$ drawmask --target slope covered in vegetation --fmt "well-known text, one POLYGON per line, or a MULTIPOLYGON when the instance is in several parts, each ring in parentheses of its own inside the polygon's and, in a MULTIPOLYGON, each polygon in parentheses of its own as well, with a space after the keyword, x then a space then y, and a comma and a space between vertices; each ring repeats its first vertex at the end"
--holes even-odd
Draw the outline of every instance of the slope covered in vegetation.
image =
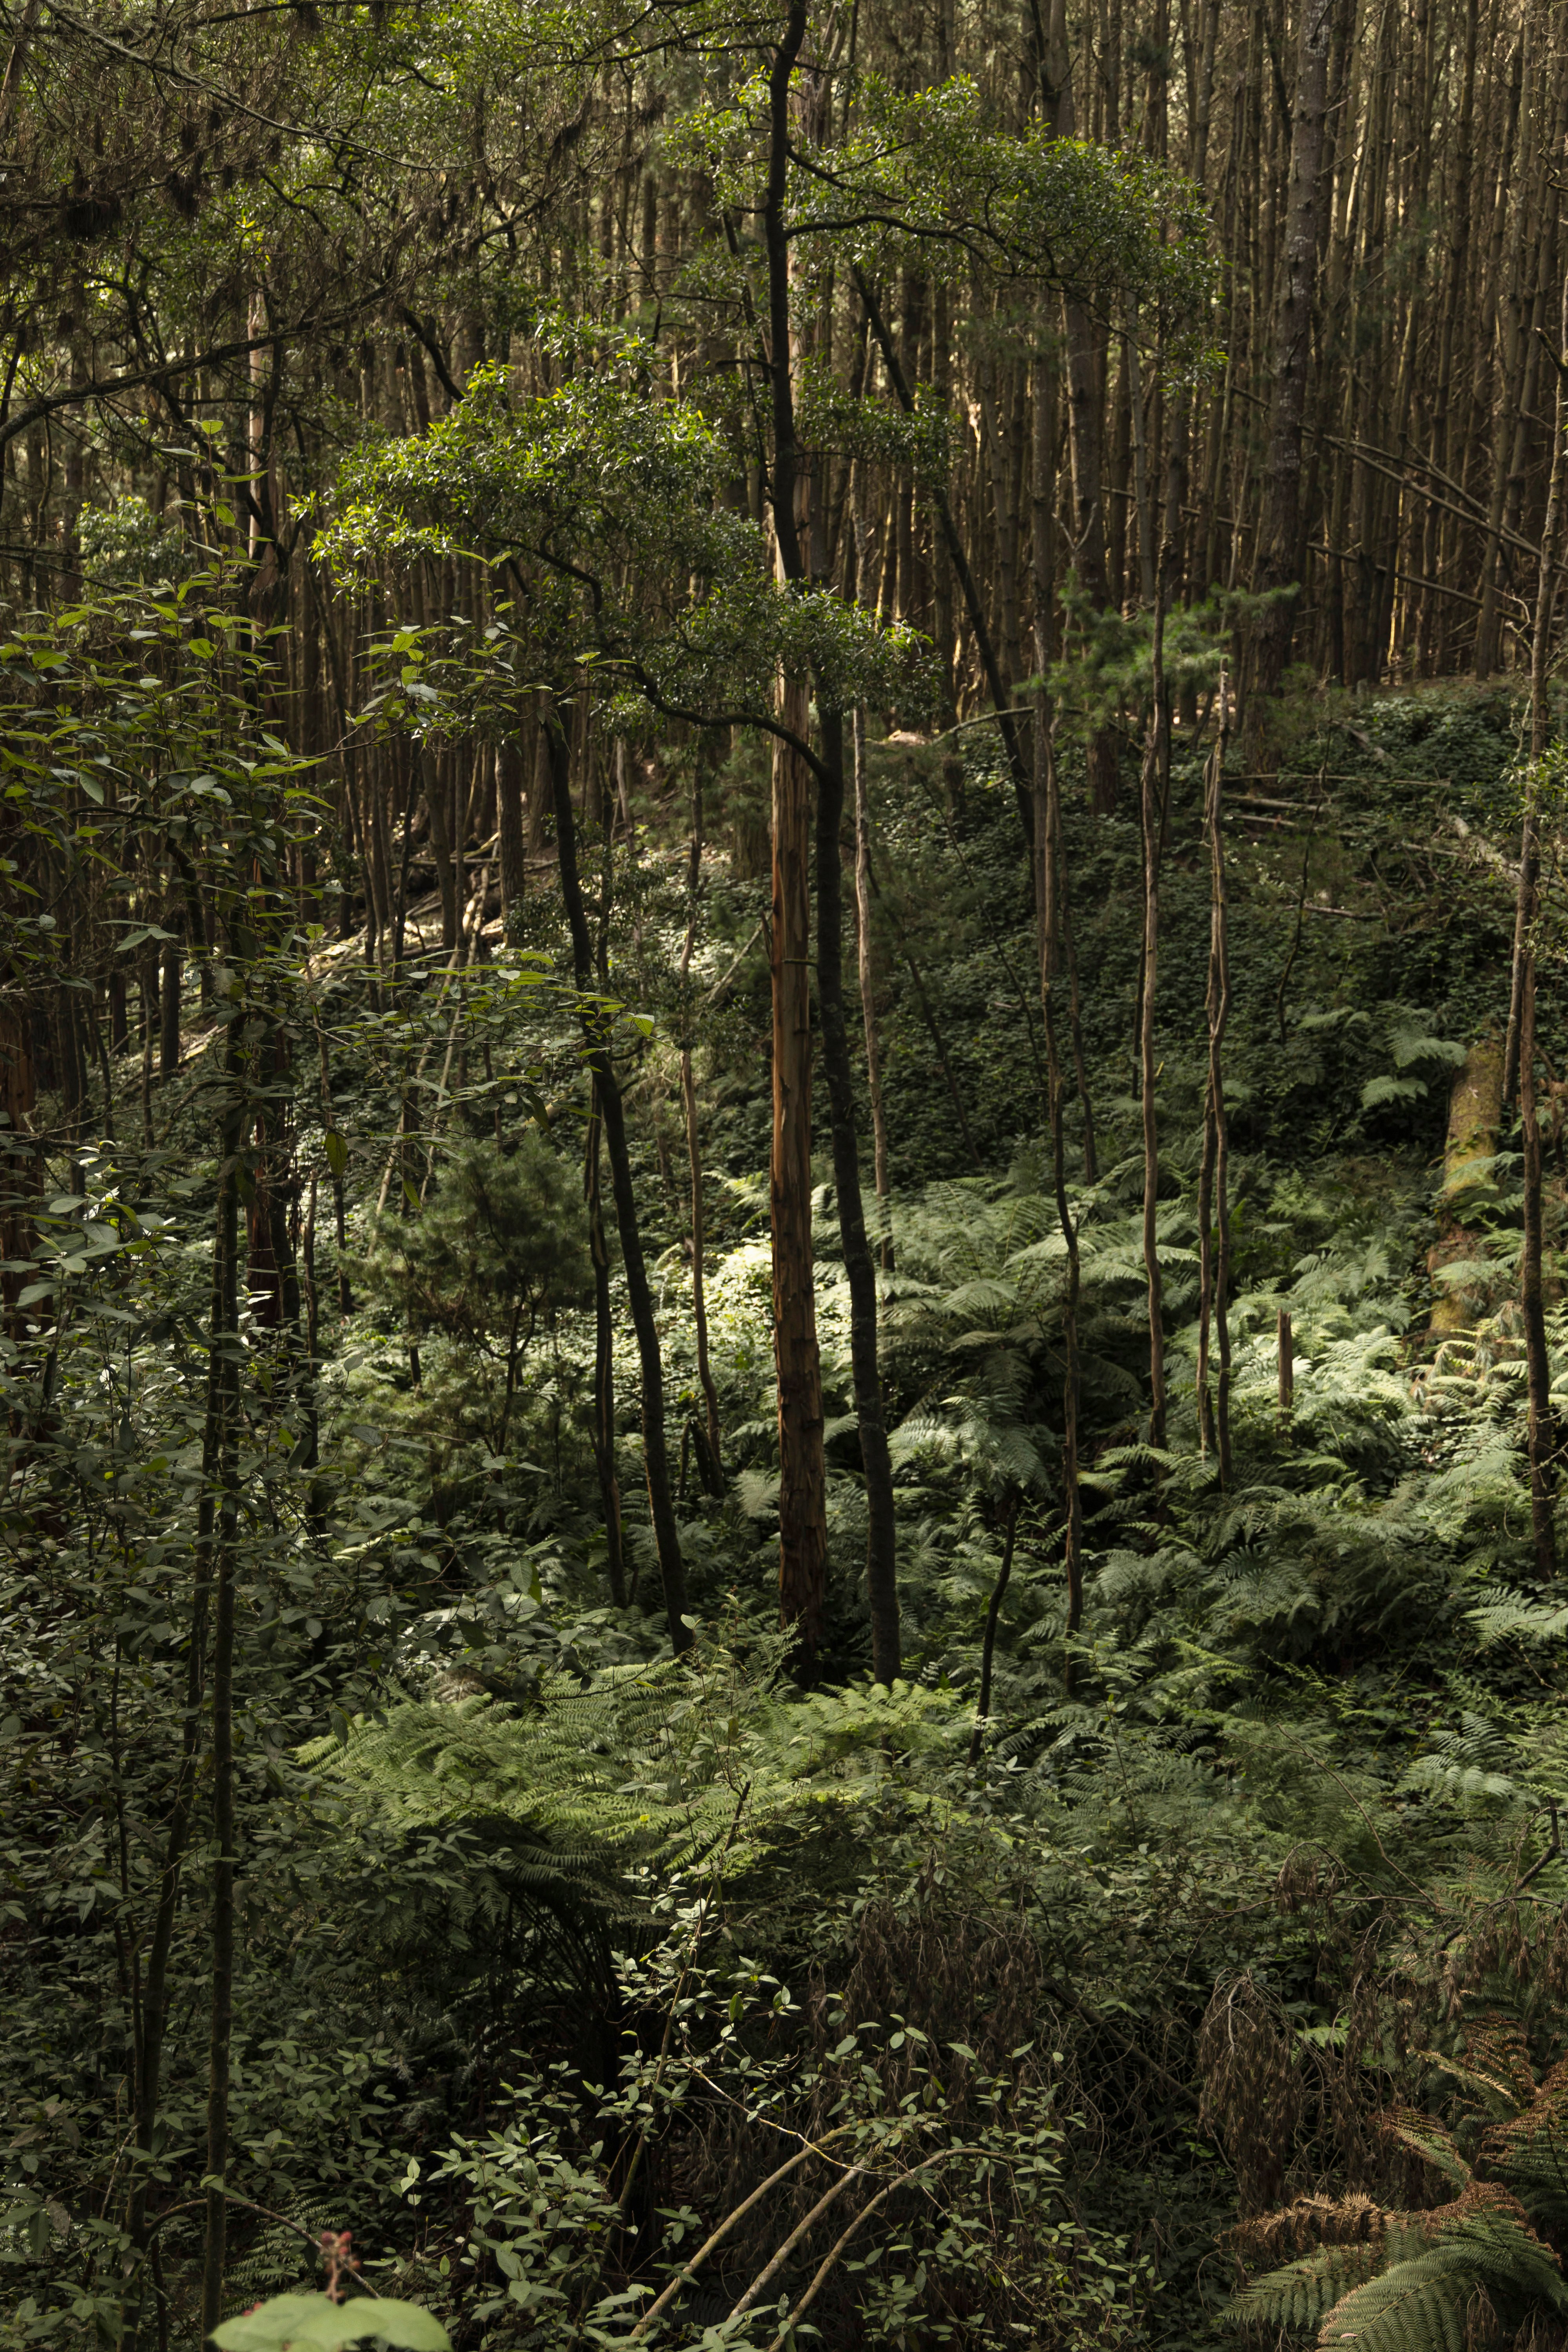
MULTIPOLYGON (((616 2340, 724 2218, 794 2159, 665 2309, 688 2332, 722 2317, 829 2190, 837 2198, 757 2294, 770 2340, 779 2291, 798 2297, 858 2212, 866 2214, 816 2295, 817 2325, 1206 2341, 1250 2242, 1224 2235, 1240 2211, 1349 2194, 1441 2205, 1386 2112, 1423 2100, 1435 2116, 1470 2096, 1468 2020, 1500 2003, 1549 2037, 1563 1965, 1554 1666, 1562 1620, 1531 1546, 1518 1290, 1520 1174, 1493 1088, 1492 1135, 1444 1139, 1507 1014, 1517 706, 1460 690, 1363 704, 1308 739, 1267 795, 1226 782, 1231 991, 1228 1469, 1197 1406, 1209 880, 1200 745, 1173 752, 1160 974, 1157 1204, 1166 1433, 1149 1435, 1142 1108, 1131 1052, 1142 918, 1137 835, 1068 798, 1085 1062, 1100 1172, 1085 1177, 1080 1139, 1065 1154, 1077 1257, 1081 1511, 1077 1622, 1063 1561, 1062 1372, 1068 1260, 1049 1171, 1048 1098, 1018 815, 972 730, 965 754, 874 734, 865 751, 874 874, 868 938, 889 1154, 886 1192, 869 1194, 896 1508, 903 1671, 890 1690, 869 1680, 865 1503, 829 1169, 819 1167, 817 1284, 827 1460, 827 1613, 815 1677, 801 1687, 777 1622, 777 1444, 768 1294, 765 884, 745 877, 743 766, 707 783, 713 837, 695 890, 681 830, 690 761, 667 749, 598 877, 693 1634, 684 1666, 670 1664, 658 1559, 640 1492, 637 1357, 622 1267, 584 1203, 580 1034, 563 916, 542 859, 516 917, 476 934, 468 961, 410 951, 394 989, 318 933, 215 961, 177 1076, 99 1038, 99 1082, 28 1208, 29 1256, 11 1273, 14 1469, 7 1526, 8 2256, 18 2337, 121 2325, 137 2232, 151 2240, 142 2327, 191 2325, 205 2163, 215 1972, 231 1969, 225 2164, 230 2303, 310 2275, 311 2240, 350 2222, 376 2285, 444 2314, 459 2341, 616 2340), (212 1689, 191 1661, 226 1631, 232 1758, 233 1953, 214 1948, 212 1689), (596 1447, 595 1252, 602 1248, 615 1413, 619 1558, 611 1556, 596 1447), (696 1358, 681 1046, 703 1150, 706 1356, 716 1444, 696 1358), (149 2019, 165 2039, 149 2120, 131 2102, 145 2078, 149 2019), (169 1900, 168 1840, 184 1838, 179 1900, 169 1900)), ((261 793, 278 827, 310 783, 210 749, 205 795, 261 793)), ((121 683, 127 728, 171 729, 173 687, 121 683)), ((50 648, 73 674, 95 654, 83 623, 50 648)))
POLYGON ((1568 404, 1561 302, 1568 42, 1547 0, 1339 0, 763 9, 443 0, 221 9, 190 0, 0 0, 0 2345, 324 2352, 373 2336, 410 2352, 1196 2347, 1232 2336, 1398 2352, 1551 2352, 1568 2342, 1563 1529, 1563 556, 1568 404))

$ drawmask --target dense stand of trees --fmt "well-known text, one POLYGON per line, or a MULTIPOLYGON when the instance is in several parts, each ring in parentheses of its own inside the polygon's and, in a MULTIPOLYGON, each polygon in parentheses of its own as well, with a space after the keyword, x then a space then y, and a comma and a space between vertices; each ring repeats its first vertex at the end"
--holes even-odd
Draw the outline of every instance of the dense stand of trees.
MULTIPOLYGON (((545 302, 653 331, 666 383, 727 409, 735 433, 736 491, 762 513, 772 457, 745 420, 768 299, 715 257, 756 253, 766 230, 685 142, 697 65, 720 94, 738 78, 716 56, 800 56, 793 101, 826 151, 856 136, 860 75, 911 93, 972 74, 993 121, 1101 142, 1168 163, 1197 187, 1226 264, 1200 327, 1215 364, 1173 382, 1138 298, 1041 302, 992 268, 934 269, 907 237, 893 267, 817 273, 795 335, 853 401, 911 394, 947 409, 953 432, 945 489, 903 463, 805 454, 813 517, 801 563, 929 632, 957 709, 1034 669, 1029 617, 1072 569, 1095 604, 1151 605, 1159 572, 1172 598, 1300 583, 1258 661, 1295 653, 1344 685, 1518 666, 1527 647, 1548 493, 1563 266, 1561 181, 1568 89, 1560 23, 1545 5, 1139 7, 854 17, 781 28, 673 13, 637 39, 563 17, 549 39, 510 48, 437 13, 220 17, 160 7, 129 27, 15 10, 5 81, 3 552, 7 593, 30 596, 78 571, 82 509, 134 484, 156 514, 227 503, 257 561, 256 610, 289 626, 289 690, 308 747, 336 743, 353 697, 356 622, 306 579, 310 504, 356 428, 415 434, 450 405, 481 361, 548 373, 529 326, 545 302), (1035 471, 1046 472, 1059 528, 1046 560, 1024 528, 1035 471), (421 68, 422 43, 442 58, 438 100, 421 68), (219 493, 224 466, 250 478, 219 493)), ((343 782, 369 883, 385 902, 375 805, 402 810, 393 776, 343 782)), ((451 578, 431 585, 444 611, 478 590, 451 578)))
MULTIPOLYGON (((134 22, 17 10, 6 64, 0 580, 15 605, 69 603, 100 562, 222 551, 269 654, 260 691, 272 723, 323 781, 323 824, 292 852, 300 906, 363 933, 378 986, 395 985, 411 888, 436 883, 446 951, 459 954, 477 893, 511 909, 553 819, 581 985, 594 968, 571 866, 571 806, 593 832, 631 818, 640 772, 571 653, 498 724, 371 727, 388 643, 478 642, 525 578, 505 534, 409 557, 372 534, 340 577, 319 533, 351 447, 423 436, 467 400, 475 368, 500 366, 514 397, 549 394, 578 366, 557 322, 637 331, 644 394, 703 410, 732 458, 725 496, 763 527, 785 583, 817 583, 930 639, 936 721, 996 710, 1026 833, 1049 831, 1052 698, 1018 699, 1063 651, 1104 644, 1108 615, 1161 615, 1234 595, 1235 681, 1249 767, 1270 768, 1289 664, 1347 686, 1550 662, 1556 557, 1550 515, 1568 46, 1546 5, 1191 9, 1063 6, 1002 18, 960 12, 720 21, 696 7, 636 26, 573 18, 502 30, 465 14, 148 11, 134 22), (1074 136, 1123 160, 1129 179, 1070 184, 1012 215, 1007 179, 1074 136), (1156 248, 1191 261, 1162 278, 1156 248)), ((808 845, 814 764, 827 823, 845 803, 844 722, 809 663, 784 679, 774 763, 775 1264, 787 1613, 811 1636, 820 1610, 821 1419, 809 1286, 808 845), (805 694, 814 683, 825 725, 810 753, 805 694)), ((152 928, 135 965, 145 1058, 175 1065, 183 967, 214 946, 200 879, 143 831, 128 908, 152 928)), ((1138 758, 1148 851, 1142 1066, 1154 1068, 1160 799, 1172 703, 1157 675, 1100 698, 1089 731, 1093 804, 1117 805, 1123 749, 1138 758)), ((88 1099, 100 1041, 126 1035, 127 978, 94 890, 73 896, 68 964, 92 995, 58 994, 42 1049, 69 1119, 88 1099)), ((670 1595, 680 1580, 662 1486, 657 1344, 637 1297, 636 1214, 609 1065, 595 1082, 644 1359, 650 1495, 670 1595)), ((831 872, 816 979, 839 1193, 859 1201, 831 872)), ((871 1255, 852 1207, 846 1222, 862 1421, 875 1432, 871 1255)), ((1037 907, 1071 983, 1070 884, 1049 841, 1037 847, 1037 907)), ((1157 1259, 1150 1230, 1154 1430, 1162 1421, 1157 1259)), ((1079 1129, 1092 1163, 1092 1108, 1079 1056, 1079 1129)))
MULTIPOLYGON (((1048 1548, 1063 1605, 1049 1639, 1050 1708, 1072 1714, 1086 1664, 1086 1413, 1119 1444, 1146 1552, 1239 1476, 1227 783, 1270 784, 1316 690, 1517 673, 1528 719, 1509 1007, 1488 1134, 1517 1102, 1522 1144, 1518 1276, 1532 1566, 1556 1578, 1558 1414, 1537 969, 1551 952, 1554 667, 1563 641, 1568 41, 1548 0, 1035 0, 1003 13, 5 3, 0 84, 0 1072, 10 1169, 1 1266, 10 1437, 22 1497, 4 1526, 25 1564, 72 1549, 62 1498, 81 1477, 85 1591, 166 1511, 189 1573, 151 1629, 83 1606, 68 1625, 112 1628, 102 1751, 121 1757, 121 1669, 142 1674, 133 1764, 82 1806, 110 1822, 125 2113, 136 2117, 126 2184, 102 2189, 121 2282, 95 2287, 99 2324, 131 2343, 165 2342, 175 2305, 205 2334, 232 2300, 231 2191, 247 1782, 270 1739, 282 1786, 288 1676, 267 1591, 312 1583, 298 1675, 353 1743, 413 1654, 370 1630, 399 1613, 434 1653, 464 1605, 456 1549, 382 1564, 335 1519, 351 1478, 322 1468, 322 1386, 356 1346, 353 1220, 381 1328, 398 1330, 398 1379, 433 1416, 440 1380, 464 1386, 459 1441, 484 1543, 514 1547, 525 1360, 547 1330, 555 1343, 555 1502, 561 1504, 562 1318, 592 1313, 591 1433, 604 1590, 625 1626, 641 1580, 660 1600, 660 1639, 694 1690, 714 1670, 690 1596, 715 1591, 709 1525, 683 1517, 693 1478, 715 1507, 738 1439, 776 1468, 779 1650, 808 1692, 831 1664, 830 1394, 837 1385, 863 1509, 868 1710, 843 1743, 890 1751, 936 1703, 900 1680, 910 1650, 887 1369, 915 1309, 899 1298, 876 959, 896 951, 953 1125, 950 1158, 985 1160, 892 861, 872 836, 870 747, 903 739, 970 888, 963 737, 994 745, 1033 929, 1024 974, 983 886, 973 911, 1017 1009, 1017 1123, 1042 1150, 1027 1244, 950 1290, 999 1362, 982 1410, 942 1432, 993 1538, 967 1771, 982 1769, 1021 1540, 1048 1548), (715 845, 756 886, 770 1020, 771 1423, 728 1428, 709 1349, 704 1008, 694 960, 715 845), (1184 965, 1169 937, 1176 769, 1202 777, 1202 821, 1183 848, 1207 897, 1190 1296, 1173 1276, 1170 1095, 1162 1079, 1184 965), (1078 951, 1088 841, 1136 869, 1131 1108, 1088 1046, 1078 951), (205 2185, 187 2209, 158 2173, 176 2070, 174 1981, 203 1974, 205 2185), (653 836, 682 849, 679 950, 651 975, 640 914, 618 894, 653 836), (109 1468, 68 1443, 61 1383, 106 1418, 118 1360, 84 1370, 94 1316, 133 1328, 109 1468), (205 1321, 183 1274, 123 1274, 200 1197, 205 1321), (826 1377, 818 1186, 827 1177, 846 1302, 844 1363, 826 1377), (179 1429, 191 1481, 174 1504, 121 1492, 162 1478, 175 1440, 135 1467, 133 1404, 179 1429), (1084 1225, 1114 1142, 1128 1231, 1086 1277, 1084 1225), (547 1063, 582 1116, 568 1185, 560 1104, 550 1146, 519 1156, 547 1063), (649 1234, 674 1222, 696 1376, 677 1402, 668 1259, 649 1234), (658 1107, 640 1004, 673 1038, 678 1088, 658 1107), (202 2211, 172 2298, 160 2231, 202 2211), (1113 1345, 1089 1327, 1123 1282, 1113 1345)), ((791 1744, 749 1688, 731 1713, 707 1690, 648 1739, 744 1781, 732 1822, 659 1855, 718 1853, 721 1877, 754 1780, 735 1756, 749 1738, 759 1787, 791 1744)), ((538 1568, 510 1562, 473 1686, 505 1706, 573 1705, 593 1671, 518 1654, 512 1604, 542 1605, 538 1568)), ((647 2216, 633 2214, 648 2122, 627 2121, 602 2182, 624 2278, 647 2216)), ((654 1785, 630 1717, 592 1734, 617 1766, 593 1816, 620 1865, 615 1804, 654 1785)), ((1419 1025, 1395 1031, 1397 1069, 1443 1069, 1467 1046, 1419 1025)), ((404 1804, 420 1758, 395 1744, 363 1763, 404 1804)), ((1279 1307, 1279 1433, 1294 1412, 1291 1310, 1279 1307)), ((1414 1102, 1426 1080, 1368 1078, 1361 1107, 1414 1102)))

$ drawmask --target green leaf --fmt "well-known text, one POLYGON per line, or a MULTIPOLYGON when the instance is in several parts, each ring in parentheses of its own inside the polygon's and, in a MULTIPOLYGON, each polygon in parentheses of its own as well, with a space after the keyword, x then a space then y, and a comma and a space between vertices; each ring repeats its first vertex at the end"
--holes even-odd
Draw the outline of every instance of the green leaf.
POLYGON ((1363 1110, 1395 1103, 1407 1104, 1422 1098, 1426 1093, 1426 1083, 1416 1080, 1401 1079, 1387 1076, 1380 1076, 1367 1082, 1363 1087, 1361 1102, 1363 1110))
POLYGON ((442 2323, 424 2306, 384 2298, 372 2306, 375 2333, 402 2352, 450 2352, 449 2338, 442 2323))
POLYGON ((346 1139, 339 1130, 328 1129, 325 1132, 323 1139, 325 1154, 331 1172, 334 1179, 341 1180, 345 1173, 348 1162, 348 1149, 346 1139))
POLYGON ((359 2297, 340 2305, 324 2294, 287 2294, 274 2297, 254 2310, 226 2321, 213 2331, 211 2341, 224 2352, 334 2352, 374 2336, 405 2352, 450 2352, 449 2337, 440 2321, 424 2307, 391 2299, 359 2297))

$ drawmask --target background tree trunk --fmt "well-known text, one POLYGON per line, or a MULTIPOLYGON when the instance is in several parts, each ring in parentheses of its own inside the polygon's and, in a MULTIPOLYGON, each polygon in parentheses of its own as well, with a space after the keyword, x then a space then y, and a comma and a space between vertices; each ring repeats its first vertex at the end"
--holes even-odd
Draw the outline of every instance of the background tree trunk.
MULTIPOLYGON (((770 1190, 773 1243, 773 1294, 780 1463, 780 1622, 798 1632, 802 1671, 813 1673, 822 1635, 826 1590, 826 1485, 820 1368, 816 1331, 811 1206, 812 1062, 810 990, 810 768, 795 745, 775 740, 773 759, 773 877, 770 954, 773 986, 773 1135, 770 1190)), ((803 740, 810 723, 805 681, 784 679, 779 705, 781 721, 803 740)))

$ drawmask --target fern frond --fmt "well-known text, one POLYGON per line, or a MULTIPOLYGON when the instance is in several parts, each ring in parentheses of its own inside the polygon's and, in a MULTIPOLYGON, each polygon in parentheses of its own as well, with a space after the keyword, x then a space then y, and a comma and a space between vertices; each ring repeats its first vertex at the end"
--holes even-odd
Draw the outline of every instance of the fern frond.
POLYGON ((1327 2312, 1340 2304, 1351 2290, 1366 2280, 1385 2259, 1382 2243, 1326 2246, 1250 2283, 1234 2295, 1222 2315, 1227 2326, 1257 2326, 1302 2332, 1318 2327, 1327 2312))
POLYGON ((1568 2227, 1568 2063, 1565 2059, 1549 2071, 1530 2104, 1521 2113, 1488 2128, 1478 2153, 1478 2168, 1505 2183, 1532 2216, 1560 2229, 1568 2227))
POLYGON ((1459 2189, 1468 2185, 1472 2169, 1462 2155, 1451 2132, 1437 2119, 1414 2108, 1397 2108, 1384 2118, 1390 2133, 1459 2189))
POLYGON ((1523 2221, 1494 2201, 1464 2209, 1424 2252, 1394 2264, 1348 2293, 1322 2319, 1318 2339, 1321 2347, 1356 2346, 1356 2352, 1464 2352, 1467 2309, 1477 2288, 1484 2288, 1495 2307, 1516 2326, 1535 2310, 1568 2311, 1568 2289, 1555 2258, 1523 2221))
POLYGON ((1537 2098, 1537 2085, 1527 2038, 1518 2020, 1494 2010, 1476 2017, 1466 2026, 1466 2066, 1461 2068, 1451 2060, 1441 2062, 1457 2078, 1492 2095, 1495 2114, 1500 2106, 1505 2116, 1531 2106, 1537 2098))
POLYGON ((1475 1627, 1481 1645, 1486 1648, 1506 1640, 1544 1642, 1558 1639, 1568 1633, 1568 1606, 1554 1606, 1510 1593, 1505 1599, 1465 1612, 1466 1622, 1475 1627))

